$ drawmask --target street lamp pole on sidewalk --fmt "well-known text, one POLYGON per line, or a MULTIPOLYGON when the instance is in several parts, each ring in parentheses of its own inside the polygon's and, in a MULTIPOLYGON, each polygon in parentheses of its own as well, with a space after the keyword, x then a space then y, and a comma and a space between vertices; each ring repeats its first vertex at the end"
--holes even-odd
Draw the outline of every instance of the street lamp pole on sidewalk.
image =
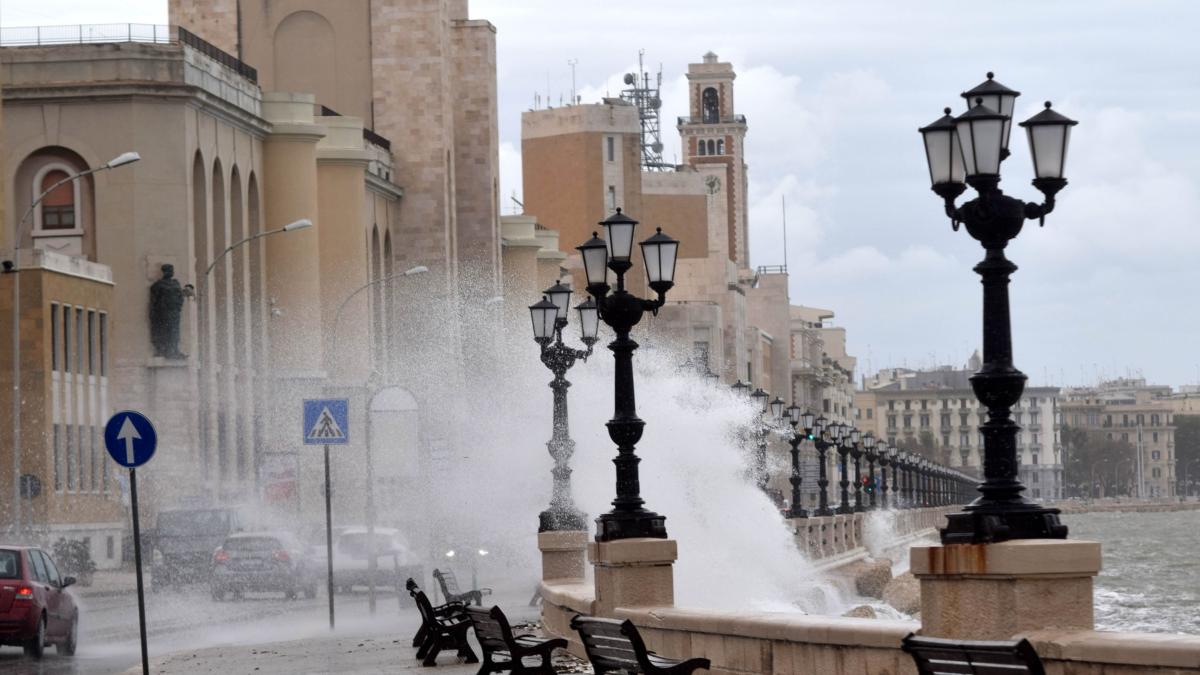
POLYGON ((5 270, 14 273, 13 282, 12 311, 11 315, 13 359, 12 371, 13 383, 12 419, 13 459, 13 514, 12 529, 15 534, 22 530, 21 485, 21 464, 22 460, 21 437, 21 360, 20 337, 20 291, 19 254, 21 229, 43 200, 60 187, 85 177, 139 161, 140 155, 133 151, 123 153, 102 166, 80 172, 62 179, 40 193, 33 201, 22 217, 14 227, 12 234, 13 257, 10 265, 5 264, 5 270))

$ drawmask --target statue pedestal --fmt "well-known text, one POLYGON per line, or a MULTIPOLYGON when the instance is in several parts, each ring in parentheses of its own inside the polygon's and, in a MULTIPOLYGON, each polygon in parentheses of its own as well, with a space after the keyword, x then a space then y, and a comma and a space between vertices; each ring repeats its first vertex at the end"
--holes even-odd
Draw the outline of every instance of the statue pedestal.
POLYGON ((677 543, 672 539, 634 538, 605 542, 589 542, 587 546, 589 560, 594 565, 595 597, 595 613, 600 616, 612 616, 612 610, 617 607, 662 606, 674 606, 673 581, 673 564, 677 557, 677 543))
POLYGON ((589 536, 588 531, 547 531, 538 534, 538 547, 542 555, 542 580, 581 580, 585 578, 586 553, 589 536))
POLYGON ((1040 539, 1011 541, 997 544, 962 544, 915 546, 910 551, 912 573, 921 581, 921 635, 953 639, 1001 640, 1041 629, 1094 630, 1093 578, 1101 569, 1101 548, 1098 542, 1040 539))

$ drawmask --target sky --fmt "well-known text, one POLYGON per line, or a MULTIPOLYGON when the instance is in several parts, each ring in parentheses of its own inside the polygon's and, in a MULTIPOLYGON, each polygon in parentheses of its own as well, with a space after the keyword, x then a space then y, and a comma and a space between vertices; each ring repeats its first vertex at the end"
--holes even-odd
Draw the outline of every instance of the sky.
MULTIPOLYGON (((1015 362, 1036 384, 1075 385, 1128 374, 1171 385, 1200 384, 1200 206, 1200 46, 1193 33, 1200 20, 1200 4, 1189 0, 1013 0, 1003 3, 785 0, 607 0, 471 0, 471 17, 489 19, 497 28, 502 187, 505 214, 520 197, 520 113, 534 106, 535 94, 556 104, 571 97, 573 59, 577 93, 588 103, 619 91, 621 75, 635 68, 642 48, 649 70, 663 69, 664 121, 686 113, 684 72, 710 49, 734 65, 736 111, 747 116, 751 263, 755 266, 784 264, 782 199, 787 203, 787 262, 793 302, 832 309, 863 375, 885 367, 961 366, 981 341, 981 290, 972 268, 984 252, 964 231, 954 233, 931 191, 917 128, 937 119, 945 105, 963 111, 962 93, 995 71, 997 80, 1023 93, 1017 102, 1017 122, 1034 114, 1045 100, 1076 121, 1067 168, 1069 183, 1043 228, 1030 220, 1007 254, 1020 267, 1011 285, 1015 362)), ((166 21, 166 0, 0 0, 0 25, 166 21)), ((1011 195, 1035 202, 1028 145, 1015 126, 1002 186, 1011 195)), ((668 121, 664 131, 666 160, 678 158, 679 137, 668 121)))

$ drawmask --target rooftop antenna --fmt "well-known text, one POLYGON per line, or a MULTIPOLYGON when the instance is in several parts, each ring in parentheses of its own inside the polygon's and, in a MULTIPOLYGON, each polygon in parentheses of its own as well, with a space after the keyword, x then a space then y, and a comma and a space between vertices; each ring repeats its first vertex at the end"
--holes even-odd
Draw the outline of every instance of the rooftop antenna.
POLYGON ((642 168, 653 171, 665 171, 672 167, 666 164, 662 159, 663 144, 661 140, 661 127, 660 123, 662 68, 661 63, 656 79, 652 85, 650 74, 644 70, 644 59, 645 49, 640 49, 639 54, 638 72, 624 74, 623 81, 627 88, 622 90, 620 98, 638 108, 641 130, 642 168))
POLYGON ((578 59, 573 58, 567 60, 567 62, 571 69, 571 104, 573 105, 577 103, 576 72, 576 67, 579 62, 578 59))
POLYGON ((786 195, 781 195, 782 226, 783 230, 783 247, 784 261, 783 270, 786 274, 788 270, 788 255, 787 234, 786 211, 786 195))

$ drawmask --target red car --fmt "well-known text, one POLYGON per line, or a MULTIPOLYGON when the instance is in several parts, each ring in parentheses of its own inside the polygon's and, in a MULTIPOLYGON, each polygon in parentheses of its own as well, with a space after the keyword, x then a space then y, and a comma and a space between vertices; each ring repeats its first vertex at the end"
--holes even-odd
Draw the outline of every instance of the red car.
POLYGON ((73 597, 65 589, 77 581, 72 577, 62 577, 50 556, 39 549, 31 547, 0 547, 0 645, 22 646, 26 654, 35 658, 42 658, 46 644, 54 644, 59 654, 69 656, 75 653, 77 644, 79 613, 73 597))

